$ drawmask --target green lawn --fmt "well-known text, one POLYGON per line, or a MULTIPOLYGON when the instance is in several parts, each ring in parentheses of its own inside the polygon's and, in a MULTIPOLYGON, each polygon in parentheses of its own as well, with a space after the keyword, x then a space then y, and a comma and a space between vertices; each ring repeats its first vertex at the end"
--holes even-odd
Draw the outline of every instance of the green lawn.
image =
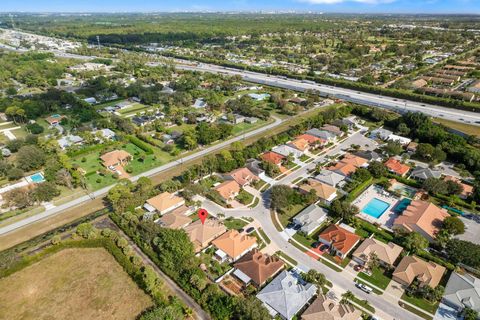
POLYGON ((355 297, 351 299, 351 300, 365 309, 371 312, 371 313, 375 313, 375 308, 370 305, 367 300, 362 300, 356 297, 355 297))
POLYGON ((239 193, 239 194, 236 198, 236 200, 240 202, 240 203, 244 205, 248 205, 248 204, 252 203, 254 196, 246 191, 242 189, 239 193))
POLYGON ((281 224, 285 227, 287 226, 291 219, 292 218, 302 210, 304 209, 304 206, 302 205, 295 205, 291 206, 285 210, 278 213, 278 216, 281 224))
POLYGON ((297 261, 287 255, 281 251, 277 251, 275 254, 280 258, 285 261, 289 262, 291 264, 296 266, 298 264, 297 261))
POLYGON ((432 314, 435 314, 439 304, 439 302, 437 302, 433 303, 433 304, 425 299, 409 296, 405 293, 404 293, 401 298, 401 299, 414 305, 432 314))
POLYGON ((263 120, 258 120, 257 122, 253 124, 245 123, 241 123, 234 126, 232 130, 232 134, 236 136, 237 135, 245 133, 254 129, 259 128, 267 124, 267 121, 263 120))
POLYGON ((372 269, 372 275, 370 276, 362 272, 358 273, 358 278, 365 280, 378 287, 382 289, 386 289, 391 280, 391 278, 387 276, 385 271, 382 269, 378 267, 372 269))
POLYGON ((267 235, 266 235, 265 231, 261 228, 259 228, 258 231, 259 233, 267 243, 268 244, 272 243, 271 242, 271 241, 267 235))
POLYGON ((245 227, 248 223, 242 220, 230 217, 224 220, 224 225, 225 225, 227 229, 233 229, 238 230, 245 227))

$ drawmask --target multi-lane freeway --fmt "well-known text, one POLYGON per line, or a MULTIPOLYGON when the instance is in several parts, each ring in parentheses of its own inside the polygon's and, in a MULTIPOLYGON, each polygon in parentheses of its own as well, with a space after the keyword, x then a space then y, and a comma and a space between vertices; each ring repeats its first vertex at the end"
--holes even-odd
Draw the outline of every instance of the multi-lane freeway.
POLYGON ((354 90, 320 84, 310 81, 291 79, 285 77, 270 75, 254 72, 223 67, 215 65, 199 63, 195 64, 177 59, 175 61, 179 69, 241 76, 246 81, 298 91, 314 90, 318 92, 323 96, 333 97, 360 104, 383 108, 402 113, 409 112, 421 112, 430 116, 443 119, 480 126, 480 113, 471 112, 422 103, 362 92, 354 90))

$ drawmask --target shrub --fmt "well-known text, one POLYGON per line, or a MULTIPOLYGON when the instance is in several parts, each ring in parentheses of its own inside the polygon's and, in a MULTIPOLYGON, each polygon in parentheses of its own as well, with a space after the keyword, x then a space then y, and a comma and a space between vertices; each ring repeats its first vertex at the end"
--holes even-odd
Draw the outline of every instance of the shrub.
POLYGON ((149 145, 138 138, 134 136, 130 135, 126 137, 130 142, 136 146, 141 149, 148 154, 153 154, 153 150, 149 145))

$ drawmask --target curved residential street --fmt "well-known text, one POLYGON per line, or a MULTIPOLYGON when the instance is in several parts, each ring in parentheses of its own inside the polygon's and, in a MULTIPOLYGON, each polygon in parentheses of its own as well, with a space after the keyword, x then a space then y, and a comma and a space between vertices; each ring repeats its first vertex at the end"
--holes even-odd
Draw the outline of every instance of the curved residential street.
MULTIPOLYGON (((380 296, 373 293, 367 294, 356 287, 353 280, 357 276, 347 269, 340 272, 335 271, 320 261, 314 259, 300 250, 288 241, 290 237, 284 232, 279 232, 276 228, 272 219, 270 208, 270 193, 267 189, 265 192, 261 193, 257 191, 255 195, 261 197, 261 200, 255 208, 248 208, 226 209, 208 200, 203 200, 202 207, 208 210, 214 216, 221 213, 228 217, 240 218, 245 217, 253 218, 256 224, 262 228, 271 241, 269 245, 274 247, 273 251, 280 250, 293 259, 298 262, 297 267, 303 271, 314 269, 325 274, 328 280, 332 282, 333 286, 331 290, 336 297, 340 299, 341 294, 348 290, 354 293, 356 297, 362 300, 367 300, 376 310, 376 316, 384 320, 418 320, 423 318, 409 312, 398 305, 399 298, 386 291, 380 296)), ((342 142, 316 157, 315 160, 302 166, 288 175, 278 180, 275 180, 274 184, 282 184, 291 185, 293 181, 299 178, 308 176, 308 171, 314 169, 316 164, 324 162, 327 156, 335 155, 341 153, 352 144, 362 145, 367 149, 373 150, 377 147, 376 143, 372 140, 363 136, 361 132, 356 132, 342 142)))

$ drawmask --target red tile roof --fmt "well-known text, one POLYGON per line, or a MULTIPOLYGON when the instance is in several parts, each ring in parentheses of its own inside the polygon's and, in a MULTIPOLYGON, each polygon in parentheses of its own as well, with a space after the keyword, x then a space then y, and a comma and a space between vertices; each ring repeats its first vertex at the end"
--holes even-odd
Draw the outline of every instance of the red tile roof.
POLYGON ((274 152, 269 151, 261 155, 261 159, 264 161, 277 165, 280 165, 285 158, 285 157, 281 155, 274 152))
POLYGON ((347 254, 355 245, 361 238, 357 235, 338 226, 338 225, 333 224, 328 227, 321 233, 319 234, 319 238, 327 241, 331 243, 334 248, 338 251, 342 252, 343 254, 347 254))
POLYGON ((411 168, 410 166, 403 164, 399 161, 393 158, 389 158, 385 163, 385 166, 391 171, 395 172, 397 175, 404 176, 411 168))

